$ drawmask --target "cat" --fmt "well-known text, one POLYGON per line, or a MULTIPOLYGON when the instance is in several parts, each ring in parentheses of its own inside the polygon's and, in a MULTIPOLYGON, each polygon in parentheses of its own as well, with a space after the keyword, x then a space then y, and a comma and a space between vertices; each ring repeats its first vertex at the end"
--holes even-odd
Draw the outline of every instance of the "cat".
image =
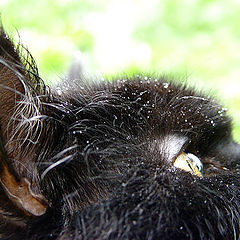
POLYGON ((49 88, 39 76, 37 66, 31 54, 20 44, 16 46, 1 26, 0 37, 0 125, 1 129, 0 146, 0 239, 26 240, 55 239, 61 240, 92 239, 158 239, 164 240, 196 239, 239 239, 240 191, 240 146, 233 141, 231 134, 231 119, 224 108, 214 99, 173 81, 166 76, 146 74, 139 74, 111 79, 107 81, 77 79, 73 77, 54 88, 49 88))

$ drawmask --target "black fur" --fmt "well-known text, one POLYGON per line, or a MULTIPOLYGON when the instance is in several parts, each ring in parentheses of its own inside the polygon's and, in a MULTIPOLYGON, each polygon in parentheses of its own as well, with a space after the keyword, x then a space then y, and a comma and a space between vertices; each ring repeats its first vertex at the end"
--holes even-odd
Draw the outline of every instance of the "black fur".
POLYGON ((37 67, 29 54, 26 55, 20 45, 16 49, 2 29, 0 39, 0 91, 1 96, 0 114, 2 141, 11 168, 17 179, 27 178, 31 183, 31 191, 44 197, 47 206, 47 212, 41 216, 29 216, 11 201, 4 189, 1 190, 0 235, 2 239, 27 239, 31 240, 50 239, 164 239, 205 239, 239 239, 240 189, 239 170, 240 147, 231 139, 231 120, 226 115, 226 110, 214 100, 185 87, 174 83, 165 77, 156 77, 145 75, 139 75, 102 82, 68 81, 55 89, 48 90, 38 75, 37 67), (182 151, 192 153, 201 159, 204 167, 204 177, 199 177, 172 166, 174 161, 182 151))

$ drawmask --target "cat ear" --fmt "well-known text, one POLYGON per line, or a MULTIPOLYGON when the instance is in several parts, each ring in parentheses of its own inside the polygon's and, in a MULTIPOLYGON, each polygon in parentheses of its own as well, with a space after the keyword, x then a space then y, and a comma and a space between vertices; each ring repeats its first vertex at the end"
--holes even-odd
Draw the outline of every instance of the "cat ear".
POLYGON ((0 94, 1 98, 0 105, 0 114, 1 130, 1 134, 5 137, 7 137, 6 129, 10 119, 13 115, 14 110, 15 112, 16 103, 21 99, 21 95, 24 94, 24 87, 22 83, 19 78, 21 74, 21 67, 22 69, 20 58, 16 51, 16 50, 13 44, 5 33, 1 26, 0 33, 0 94))
POLYGON ((34 96, 40 91, 37 70, 31 56, 25 57, 21 56, 21 47, 16 48, 1 26, 0 31, 0 114, 0 182, 5 194, 8 198, 17 208, 22 210, 25 214, 37 216, 44 214, 46 211, 46 206, 41 195, 33 193, 30 182, 33 182, 30 175, 28 180, 24 174, 27 169, 22 169, 15 164, 15 161, 22 165, 31 164, 31 157, 34 153, 23 153, 24 143, 19 139, 23 139, 31 141, 32 131, 33 128, 29 128, 29 122, 35 112, 30 109, 36 107, 34 96), (32 64, 28 64, 31 59, 32 64), (27 158, 29 162, 25 162, 27 158), (24 125, 24 118, 26 123, 24 125))

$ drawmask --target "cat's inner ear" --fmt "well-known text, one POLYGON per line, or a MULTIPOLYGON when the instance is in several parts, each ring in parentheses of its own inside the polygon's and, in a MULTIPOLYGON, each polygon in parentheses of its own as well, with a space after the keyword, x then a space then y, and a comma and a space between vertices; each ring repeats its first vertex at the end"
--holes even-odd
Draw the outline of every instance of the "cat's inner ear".
POLYGON ((7 139, 7 128, 9 121, 13 115, 17 104, 16 104, 21 98, 21 94, 24 94, 24 87, 22 83, 19 78, 21 74, 21 67, 22 69, 20 58, 13 44, 5 33, 1 27, 0 32, 0 94, 1 98, 0 103, 0 114, 1 130, 1 134, 7 139))
MULTIPOLYGON (((2 188, 10 201, 18 208, 28 215, 38 216, 44 214, 46 211, 46 205, 42 199, 44 199, 39 195, 34 194, 31 188, 31 179, 27 179, 14 169, 13 164, 17 156, 21 156, 20 150, 17 146, 17 142, 14 138, 18 135, 15 131, 15 127, 22 121, 18 116, 24 115, 24 100, 27 94, 24 81, 27 81, 26 71, 19 55, 19 52, 1 27, 0 30, 0 105, 0 180, 2 188)), ((21 162, 21 157, 16 160, 21 162)), ((26 127, 24 131, 28 131, 26 127)))

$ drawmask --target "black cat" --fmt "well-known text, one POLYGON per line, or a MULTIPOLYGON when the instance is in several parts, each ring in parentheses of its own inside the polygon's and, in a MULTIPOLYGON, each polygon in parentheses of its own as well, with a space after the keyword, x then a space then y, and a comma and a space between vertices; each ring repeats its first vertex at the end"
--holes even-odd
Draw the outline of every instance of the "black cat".
POLYGON ((165 240, 182 239, 218 239, 239 239, 240 199, 240 146, 233 142, 231 135, 231 120, 226 115, 226 110, 213 100, 183 86, 176 84, 164 77, 156 77, 145 75, 130 76, 103 82, 94 82, 70 80, 55 89, 49 89, 39 77, 36 65, 30 54, 19 44, 16 48, 1 27, 0 38, 0 123, 1 128, 0 151, 0 239, 29 239, 33 240, 48 239, 68 240, 85 239, 157 239, 165 240))

